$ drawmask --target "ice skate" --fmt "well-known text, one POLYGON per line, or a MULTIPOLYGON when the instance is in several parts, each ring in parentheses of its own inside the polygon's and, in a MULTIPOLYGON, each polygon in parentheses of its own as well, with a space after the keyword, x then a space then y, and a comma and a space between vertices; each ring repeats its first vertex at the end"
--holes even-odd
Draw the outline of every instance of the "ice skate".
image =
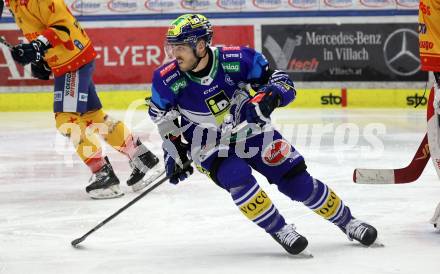
POLYGON ((110 163, 107 157, 105 157, 106 164, 98 171, 91 176, 90 180, 91 184, 86 187, 86 191, 92 199, 107 199, 120 197, 124 195, 119 186, 119 180, 116 176, 110 163))
MULTIPOLYGON (((344 228, 340 227, 343 232, 347 235, 350 241, 355 240, 359 242, 365 246, 370 246, 374 243, 376 243, 377 237, 377 230, 372 226, 358 219, 352 218, 344 228)), ((377 245, 383 246, 381 243, 377 242, 377 245)))
POLYGON ((281 230, 270 235, 290 254, 294 255, 298 255, 302 254, 307 257, 314 257, 309 252, 305 250, 308 244, 308 242, 306 238, 298 233, 295 229, 296 229, 295 225, 289 224, 284 226, 281 230))
POLYGON ((127 181, 127 185, 131 187, 133 190, 135 192, 140 190, 152 183, 155 179, 162 175, 165 171, 163 166, 159 163, 159 159, 150 151, 138 140, 137 143, 137 152, 134 158, 130 161, 130 165, 133 170, 128 180, 127 181))

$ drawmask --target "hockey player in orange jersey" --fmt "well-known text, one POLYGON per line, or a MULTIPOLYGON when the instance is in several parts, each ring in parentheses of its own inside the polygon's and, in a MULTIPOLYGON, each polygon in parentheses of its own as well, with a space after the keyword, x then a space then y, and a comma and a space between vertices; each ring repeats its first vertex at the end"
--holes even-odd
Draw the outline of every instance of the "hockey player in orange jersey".
MULTIPOLYGON (((433 72, 434 78, 434 84, 430 92, 434 92, 433 103, 428 105, 428 108, 434 108, 435 115, 433 115, 431 119, 428 120, 428 141, 432 160, 437 173, 440 178, 440 125, 439 121, 440 109, 440 0, 420 0, 419 7, 419 44, 421 64, 421 69, 425 71, 429 71, 433 72)), ((439 203, 433 216, 431 222, 435 227, 440 228, 440 203, 439 203)))
POLYGON ((127 156, 133 169, 132 174, 126 183, 136 191, 144 187, 160 174, 158 158, 142 144, 138 137, 133 136, 123 123, 110 117, 103 110, 92 79, 94 68, 94 60, 96 56, 91 40, 62 0, 6 0, 6 5, 10 10, 17 24, 29 42, 18 44, 10 50, 15 61, 23 65, 31 64, 32 75, 38 79, 48 80, 52 72, 54 76, 54 107, 56 126, 59 132, 69 138, 75 147, 78 155, 93 173, 90 184, 86 188, 87 193, 93 198, 99 199, 121 197, 123 193, 119 186, 119 180, 115 174, 107 157, 103 156, 97 135, 101 135, 106 142, 120 152, 127 156))

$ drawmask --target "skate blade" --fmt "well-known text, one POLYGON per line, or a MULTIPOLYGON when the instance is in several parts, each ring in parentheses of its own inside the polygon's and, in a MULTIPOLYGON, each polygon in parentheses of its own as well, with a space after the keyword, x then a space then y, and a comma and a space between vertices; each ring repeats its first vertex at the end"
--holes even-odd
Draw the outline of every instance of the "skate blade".
POLYGON ((98 189, 90 191, 88 194, 92 199, 98 199, 96 200, 107 199, 111 199, 120 197, 124 195, 119 186, 120 185, 114 185, 104 189, 98 189))
POLYGON ((305 259, 312 258, 314 257, 312 253, 307 250, 304 250, 298 254, 289 254, 290 257, 295 258, 305 259))
POLYGON ((165 174, 165 170, 163 166, 160 164, 158 164, 146 173, 143 179, 136 183, 131 186, 134 193, 146 187, 152 183, 158 178, 164 174, 165 174))

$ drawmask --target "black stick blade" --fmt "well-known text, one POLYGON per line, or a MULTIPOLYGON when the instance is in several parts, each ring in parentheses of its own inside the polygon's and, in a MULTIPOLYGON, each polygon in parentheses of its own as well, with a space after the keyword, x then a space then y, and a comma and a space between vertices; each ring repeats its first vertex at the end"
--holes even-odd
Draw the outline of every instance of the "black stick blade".
POLYGON ((80 237, 82 238, 78 238, 72 241, 71 244, 73 247, 78 247, 76 246, 85 240, 85 237, 80 237))

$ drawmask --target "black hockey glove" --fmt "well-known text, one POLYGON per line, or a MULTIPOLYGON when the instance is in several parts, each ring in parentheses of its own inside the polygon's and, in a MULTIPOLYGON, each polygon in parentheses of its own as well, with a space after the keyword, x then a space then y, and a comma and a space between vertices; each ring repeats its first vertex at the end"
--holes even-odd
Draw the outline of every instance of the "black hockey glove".
POLYGON ((4 1, 2 0, 0 0, 0 19, 1 19, 4 6, 4 1))
POLYGON ((171 136, 171 138, 166 139, 163 144, 164 156, 165 167, 166 173, 169 178, 170 183, 175 184, 179 183, 179 181, 182 181, 189 177, 194 171, 192 166, 188 165, 184 169, 183 164, 189 161, 190 148, 188 144, 183 143, 180 136, 178 137, 171 136))
POLYGON ((46 61, 42 60, 38 62, 32 62, 31 65, 31 70, 32 76, 38 79, 43 80, 49 80, 49 78, 52 72, 50 67, 49 66, 46 61))
POLYGON ((38 62, 42 60, 44 56, 45 52, 51 46, 47 43, 46 45, 42 40, 37 39, 29 43, 22 43, 17 45, 12 48, 12 56, 14 60, 22 65, 26 65, 32 62, 38 62))
POLYGON ((266 89, 265 91, 257 93, 248 103, 246 111, 246 119, 248 123, 255 123, 261 126, 265 125, 266 123, 270 123, 270 116, 274 109, 279 106, 280 102, 280 97, 277 93, 270 90, 271 89, 266 89))

